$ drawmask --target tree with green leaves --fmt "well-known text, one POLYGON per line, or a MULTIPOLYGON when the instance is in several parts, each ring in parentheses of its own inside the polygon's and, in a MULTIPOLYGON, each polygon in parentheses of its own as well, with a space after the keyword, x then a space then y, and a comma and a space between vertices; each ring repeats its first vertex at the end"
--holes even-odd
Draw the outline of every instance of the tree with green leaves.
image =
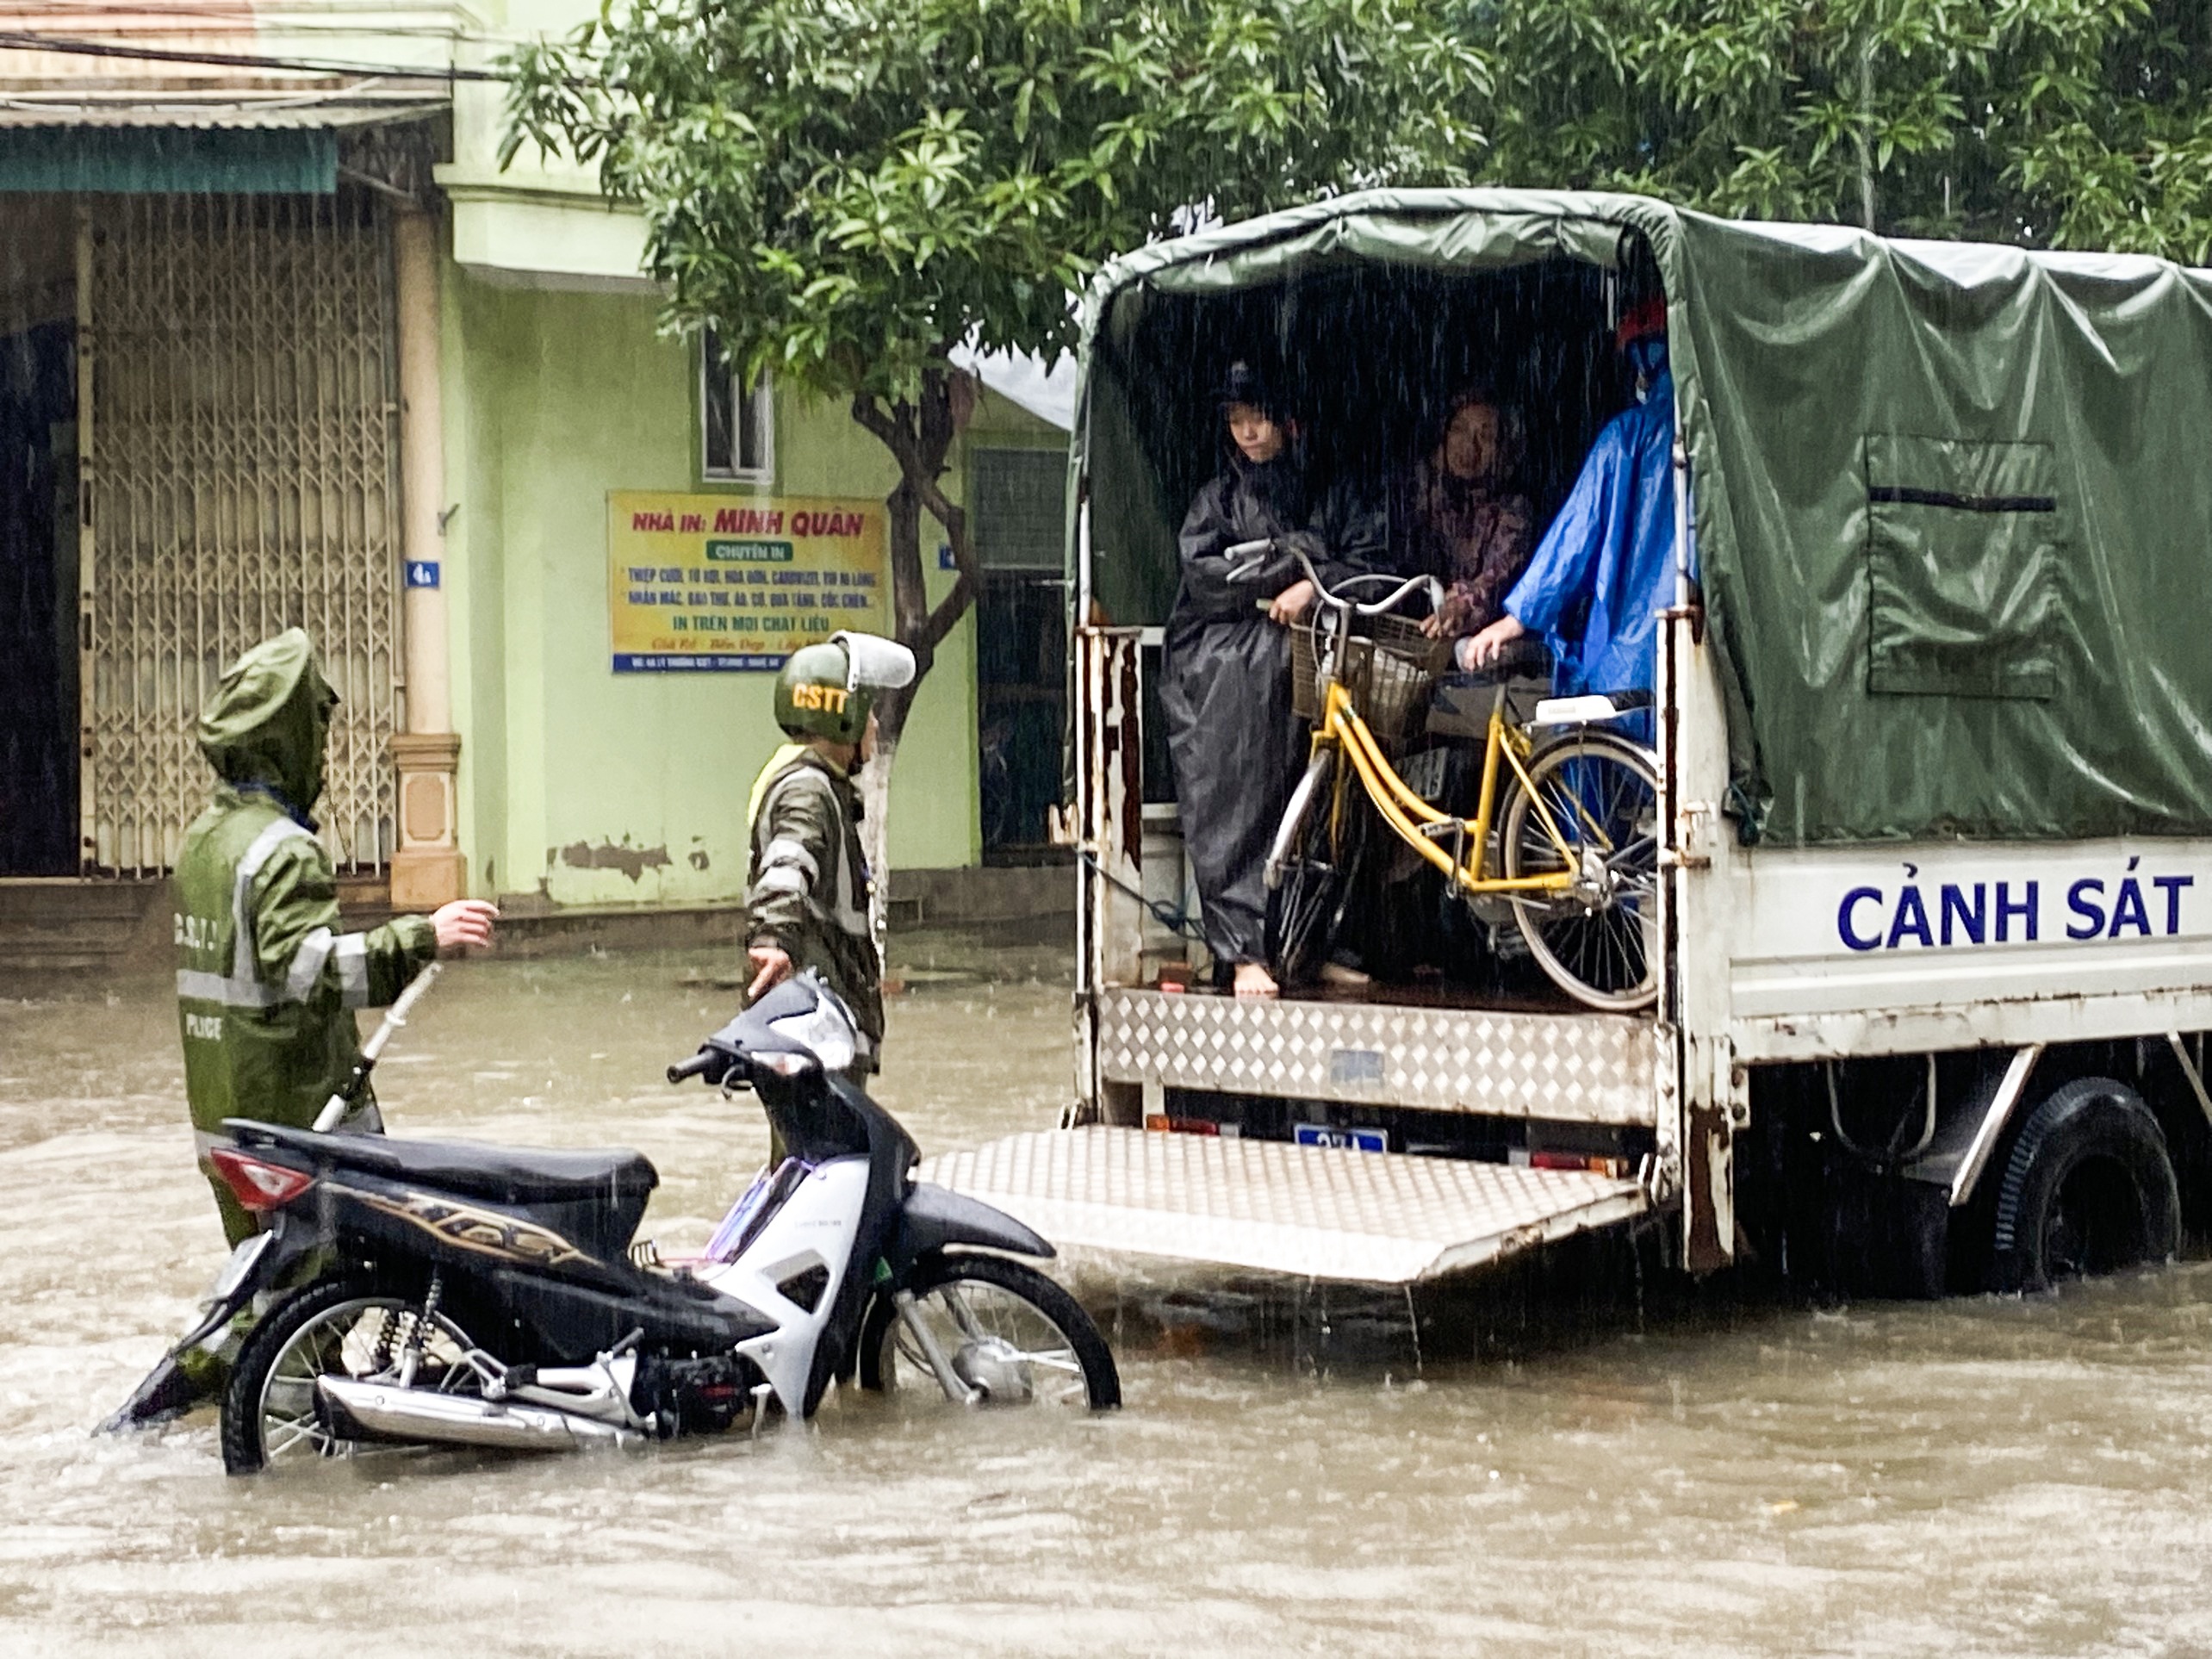
MULTIPOLYGON (((737 368, 844 404, 897 461, 899 482, 887 500, 895 631, 926 673, 979 586, 967 514, 943 488, 967 392, 950 358, 958 346, 1053 355, 1075 345, 1074 297, 1099 263, 1203 214, 1233 219, 1361 184, 1457 183, 1481 145, 1471 118, 1488 84, 1482 54, 1426 0, 627 0, 566 39, 518 53, 508 154, 525 140, 596 163, 606 191, 642 207, 649 226, 647 269, 666 285, 671 324, 713 326, 737 368), (934 606, 924 590, 922 513, 941 525, 957 574, 934 606)), ((883 705, 877 800, 910 704, 910 693, 883 705)))
POLYGON ((1636 190, 1726 215, 1855 223, 1886 233, 2157 253, 2197 264, 2212 258, 2212 8, 2201 0, 1484 0, 1468 25, 1499 76, 1494 95, 1481 109, 1492 145, 1479 170, 1490 183, 1636 190))

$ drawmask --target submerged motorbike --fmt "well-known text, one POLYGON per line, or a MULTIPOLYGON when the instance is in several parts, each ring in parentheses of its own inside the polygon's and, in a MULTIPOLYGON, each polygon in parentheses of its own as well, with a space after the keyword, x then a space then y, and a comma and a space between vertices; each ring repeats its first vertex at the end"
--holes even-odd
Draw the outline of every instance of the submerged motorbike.
POLYGON ((811 1416, 832 1379, 873 1389, 918 1386, 964 1406, 1117 1407, 1120 1383, 1107 1342, 1064 1288, 1014 1257, 1050 1258, 1053 1246, 1015 1219, 911 1176, 918 1149, 891 1115, 839 1074, 853 1057, 854 1028, 843 1005, 811 972, 777 987, 668 1072, 672 1083, 696 1076, 729 1097, 751 1089, 790 1153, 736 1202, 698 1258, 667 1261, 631 1240, 659 1177, 636 1152, 551 1152, 292 1129, 236 1119, 210 1161, 264 1230, 239 1247, 198 1331, 217 1333, 258 1294, 312 1275, 271 1305, 243 1345, 221 1405, 221 1451, 233 1474, 385 1444, 561 1450, 723 1431, 747 1418, 756 1432, 771 1400, 792 1417, 811 1416))

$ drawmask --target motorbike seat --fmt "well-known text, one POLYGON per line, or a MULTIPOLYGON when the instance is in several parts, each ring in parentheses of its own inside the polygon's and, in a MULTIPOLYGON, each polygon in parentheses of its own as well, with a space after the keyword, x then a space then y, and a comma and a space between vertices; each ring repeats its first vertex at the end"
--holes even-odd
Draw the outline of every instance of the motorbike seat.
POLYGON ((293 1151, 320 1162, 509 1205, 589 1204, 641 1214, 647 1198, 658 1184, 657 1170, 643 1154, 627 1149, 567 1151, 345 1134, 324 1134, 247 1121, 228 1120, 224 1127, 239 1139, 293 1151))

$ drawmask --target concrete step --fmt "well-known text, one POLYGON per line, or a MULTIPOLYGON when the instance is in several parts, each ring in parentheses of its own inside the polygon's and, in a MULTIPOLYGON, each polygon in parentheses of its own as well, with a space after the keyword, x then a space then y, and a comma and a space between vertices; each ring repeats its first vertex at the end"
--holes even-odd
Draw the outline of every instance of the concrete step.
POLYGON ((78 976, 150 967, 167 959, 172 932, 165 879, 0 879, 0 972, 16 983, 46 975, 78 976))
MULTIPOLYGON (((48 973, 76 976, 168 970, 174 967, 173 911, 167 879, 0 878, 0 972, 16 991, 48 973)), ((383 878, 347 876, 339 880, 341 913, 349 927, 373 926, 389 916, 388 885, 383 878)))

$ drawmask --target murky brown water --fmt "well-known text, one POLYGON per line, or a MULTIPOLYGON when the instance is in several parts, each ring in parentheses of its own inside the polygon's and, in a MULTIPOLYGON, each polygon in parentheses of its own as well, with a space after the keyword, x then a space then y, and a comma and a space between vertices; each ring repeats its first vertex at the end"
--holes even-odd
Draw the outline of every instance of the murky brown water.
MULTIPOLYGON (((457 1456, 227 1481, 206 1417, 153 1437, 96 1441, 87 1434, 182 1324, 222 1253, 211 1202, 190 1165, 172 1007, 158 982, 0 1004, 0 1652, 65 1655, 452 1652, 724 1654, 1663 1654, 2212 1652, 2212 1267, 2198 1264, 2039 1300, 1812 1311, 1612 1297, 1586 1320, 1521 1335, 1480 1362, 1437 1358, 1476 1345, 1435 1313, 1417 1349, 1400 1302, 1225 1288, 1165 1275, 1084 1288, 1116 1337, 1129 1406, 1115 1417, 1059 1425, 834 1398, 814 1426, 589 1459, 510 1463, 457 1456)), ((395 1128, 551 1144, 636 1144, 664 1171, 646 1231, 699 1239, 762 1154, 758 1117, 657 1078, 724 1015, 729 994, 679 982, 720 960, 631 957, 469 966, 451 972, 388 1058, 381 1090, 395 1128)), ((923 975, 895 1009, 885 1097, 930 1150, 1050 1122, 1067 1089, 1066 992, 1039 952, 1040 982, 923 975)))

